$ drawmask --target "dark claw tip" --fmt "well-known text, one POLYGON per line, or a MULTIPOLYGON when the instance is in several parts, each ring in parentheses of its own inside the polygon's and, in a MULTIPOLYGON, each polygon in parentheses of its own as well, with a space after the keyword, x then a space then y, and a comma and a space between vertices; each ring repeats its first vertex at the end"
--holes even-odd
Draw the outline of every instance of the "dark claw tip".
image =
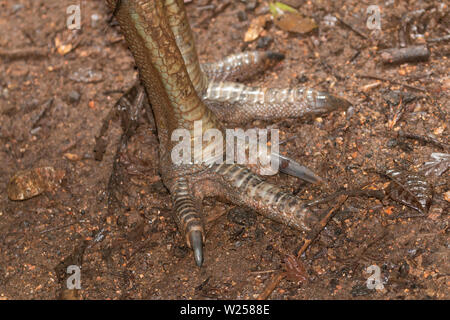
POLYGON ((190 234, 190 243, 194 253, 194 258, 197 265, 197 266, 201 267, 203 262, 203 250, 202 235, 201 231, 192 231, 190 234))
POLYGON ((272 60, 279 61, 283 60, 285 57, 285 55, 281 53, 271 51, 267 51, 266 54, 268 58, 272 60))

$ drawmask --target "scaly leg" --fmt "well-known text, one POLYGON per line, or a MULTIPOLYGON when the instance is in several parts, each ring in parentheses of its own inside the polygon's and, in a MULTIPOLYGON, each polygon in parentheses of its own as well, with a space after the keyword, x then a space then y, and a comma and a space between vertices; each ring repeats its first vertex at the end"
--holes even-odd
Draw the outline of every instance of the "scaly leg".
MULTIPOLYGON (((250 87, 234 82, 220 82, 248 79, 284 59, 284 55, 270 51, 262 52, 252 51, 231 55, 218 62, 199 64, 193 36, 188 22, 185 8, 182 0, 163 0, 170 26, 187 67, 187 70, 196 90, 209 109, 213 111, 219 120, 235 124, 247 122, 254 119, 269 120, 284 118, 300 118, 306 116, 316 116, 340 109, 345 109, 351 106, 349 102, 341 98, 305 87, 283 89, 250 87)), ((301 165, 292 159, 273 153, 270 158, 284 165, 279 166, 281 172, 297 177, 311 183, 320 183, 324 180, 306 167, 301 165)), ((258 166, 250 168, 255 172, 259 172, 261 168, 258 166)))
POLYGON ((237 80, 245 80, 266 69, 284 58, 284 55, 268 51, 264 52, 247 52, 229 56, 219 62, 199 64, 192 33, 188 23, 185 9, 182 0, 163 0, 165 5, 171 28, 188 69, 189 74, 197 91, 205 103, 216 115, 220 120, 235 123, 241 123, 256 119, 265 120, 273 120, 283 118, 299 118, 310 115, 314 116, 348 108, 351 104, 345 99, 306 87, 286 88, 281 89, 261 87, 250 87, 230 81, 237 80))
MULTIPOLYGON (((243 166, 232 164, 205 164, 199 156, 192 152, 191 164, 176 164, 172 161, 171 154, 175 146, 171 138, 175 129, 184 129, 194 137, 194 121, 202 120, 202 134, 211 127, 224 133, 224 128, 213 113, 208 109, 199 97, 189 74, 182 56, 183 48, 179 48, 177 38, 174 34, 174 24, 167 9, 168 0, 164 3, 162 1, 126 0, 107 0, 108 5, 115 11, 118 20, 140 72, 140 77, 152 106, 160 144, 160 170, 163 182, 170 191, 173 201, 176 221, 179 229, 184 235, 187 243, 193 250, 196 263, 200 266, 203 261, 204 228, 201 220, 202 201, 204 197, 214 196, 222 200, 230 201, 236 204, 249 207, 269 218, 302 231, 310 229, 318 219, 302 204, 300 199, 267 182, 243 166)), ((209 150, 225 146, 214 139, 208 143, 202 145, 202 154, 208 153, 209 150)), ((183 8, 180 0, 176 7, 183 8)))

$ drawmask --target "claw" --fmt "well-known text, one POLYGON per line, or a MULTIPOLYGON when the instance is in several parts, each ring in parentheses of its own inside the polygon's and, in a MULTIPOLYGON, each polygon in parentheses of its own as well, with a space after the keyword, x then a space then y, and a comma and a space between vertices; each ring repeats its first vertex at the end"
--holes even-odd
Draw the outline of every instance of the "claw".
POLYGON ((293 160, 278 154, 271 154, 273 161, 279 161, 279 170, 284 173, 297 177, 308 182, 316 184, 325 182, 322 178, 306 167, 301 165, 293 160))
POLYGON ((202 235, 201 231, 195 230, 190 233, 190 240, 191 248, 193 249, 194 253, 194 258, 197 265, 197 266, 201 267, 203 262, 203 246, 202 235))

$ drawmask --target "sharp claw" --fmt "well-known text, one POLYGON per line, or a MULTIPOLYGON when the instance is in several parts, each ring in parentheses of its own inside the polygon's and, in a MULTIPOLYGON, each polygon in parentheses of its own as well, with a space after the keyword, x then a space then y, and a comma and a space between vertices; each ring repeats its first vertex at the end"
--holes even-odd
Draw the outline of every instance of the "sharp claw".
POLYGON ((272 154, 272 156, 277 157, 279 162, 279 170, 284 173, 294 176, 311 183, 322 183, 324 182, 323 178, 322 178, 306 167, 301 165, 293 160, 278 154, 272 154))
POLYGON ((203 246, 202 235, 201 231, 195 230, 197 231, 192 231, 190 234, 190 243, 194 253, 194 258, 197 265, 197 266, 201 267, 203 262, 203 246))

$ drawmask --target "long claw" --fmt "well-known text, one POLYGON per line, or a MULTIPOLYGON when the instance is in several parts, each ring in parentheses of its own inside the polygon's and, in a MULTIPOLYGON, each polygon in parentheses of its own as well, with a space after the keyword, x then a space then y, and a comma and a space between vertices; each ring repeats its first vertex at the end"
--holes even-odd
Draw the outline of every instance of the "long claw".
POLYGON ((201 267, 203 262, 203 246, 202 235, 201 231, 195 230, 197 231, 192 231, 190 234, 190 243, 194 253, 194 258, 196 263, 198 267, 201 267))
POLYGON ((291 159, 278 154, 271 154, 273 161, 279 161, 279 171, 299 178, 310 183, 314 183, 315 184, 324 182, 323 178, 322 178, 306 167, 301 165, 295 161, 291 159))

